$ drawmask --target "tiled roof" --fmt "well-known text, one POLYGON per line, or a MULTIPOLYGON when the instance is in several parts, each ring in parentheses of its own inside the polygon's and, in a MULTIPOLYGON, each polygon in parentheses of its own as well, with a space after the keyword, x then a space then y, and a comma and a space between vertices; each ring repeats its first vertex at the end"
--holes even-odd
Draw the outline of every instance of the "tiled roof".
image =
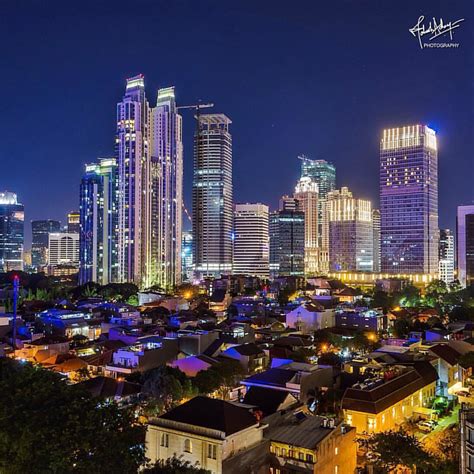
POLYGON ((244 403, 258 407, 263 413, 265 417, 276 412, 280 406, 286 399, 288 397, 292 397, 292 395, 284 391, 256 386, 252 386, 247 392, 244 398, 244 403))

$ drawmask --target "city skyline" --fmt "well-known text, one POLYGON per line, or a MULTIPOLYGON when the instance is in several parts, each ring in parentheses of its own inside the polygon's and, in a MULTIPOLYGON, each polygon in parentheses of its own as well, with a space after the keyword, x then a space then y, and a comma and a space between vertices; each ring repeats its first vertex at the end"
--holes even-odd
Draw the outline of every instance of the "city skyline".
MULTIPOLYGON (((170 6, 168 14, 179 19, 180 42, 176 47, 182 56, 167 52, 166 28, 152 28, 147 19, 143 25, 144 50, 128 61, 116 61, 132 48, 124 44, 124 50, 116 52, 95 18, 91 20, 89 41, 78 46, 67 33, 61 45, 56 46, 49 31, 40 45, 47 51, 53 47, 54 54, 40 62, 32 58, 31 67, 42 83, 29 84, 20 72, 22 67, 11 61, 21 52, 21 45, 16 45, 7 52, 6 60, 14 66, 8 76, 2 78, 20 108, 26 99, 34 104, 24 124, 19 120, 10 97, 5 98, 10 131, 1 156, 4 166, 11 170, 8 177, 0 176, 0 188, 15 192, 25 207, 25 221, 51 219, 64 221, 66 212, 78 208, 77 188, 84 164, 113 153, 113 113, 117 99, 122 95, 124 79, 142 71, 149 81, 147 87, 152 97, 160 87, 175 85, 179 104, 195 103, 199 99, 212 102, 233 119, 235 202, 263 202, 275 209, 280 194, 293 188, 299 174, 296 156, 304 152, 310 159, 326 159, 338 167, 338 187, 346 186, 378 208, 378 138, 382 129, 413 123, 426 123, 436 130, 439 141, 440 189, 440 227, 454 229, 456 205, 472 203, 472 196, 467 177, 472 168, 469 152, 472 147, 472 110, 462 98, 468 89, 468 63, 462 53, 469 39, 465 29, 459 28, 455 34, 461 45, 458 51, 421 51, 408 32, 423 5, 411 6, 406 2, 403 8, 388 6, 357 9, 348 4, 346 14, 354 13, 354 19, 335 35, 332 31, 337 15, 334 7, 308 7, 306 17, 274 4, 270 16, 264 6, 249 8, 233 6, 228 14, 219 8, 208 18, 206 9, 194 13, 202 25, 215 25, 219 52, 224 46, 232 53, 249 48, 260 35, 268 39, 257 43, 256 52, 243 59, 203 60, 183 46, 195 30, 185 31, 192 20, 181 5, 170 6), (386 94, 396 85, 389 77, 381 87, 373 82, 379 74, 390 70, 389 54, 381 59, 380 52, 395 50, 401 61, 400 67, 411 70, 411 75, 397 76, 397 85, 405 94, 386 94), (160 38, 162 58, 168 60, 166 69, 160 69, 148 58, 150 49, 160 38), (329 56, 341 58, 333 69, 324 72, 317 66, 329 56), (53 62, 68 55, 74 60, 59 71, 52 67, 53 62), (54 80, 65 84, 50 97, 44 86, 54 80), (356 19, 367 22, 372 18, 380 20, 369 29, 359 28, 356 19), (17 139, 25 126, 31 130, 30 140, 17 139), (274 186, 259 187, 259 181, 271 179, 274 186), (86 56, 91 68, 77 67, 86 56), (247 114, 252 104, 260 110, 259 114, 247 114), (295 113, 299 120, 288 122, 285 118, 295 113), (343 119, 360 115, 366 120, 343 119), (448 191, 454 187, 458 190, 456 197, 448 191), (280 51, 282 61, 278 61, 274 51, 280 51), (322 43, 324 35, 335 40, 322 43), (48 183, 48 195, 40 194, 48 183), (349 47, 348 37, 356 43, 349 47), (220 72, 226 81, 216 78, 220 72), (303 46, 294 52, 295 44, 303 46), (264 134, 268 140, 258 140, 264 134), (356 50, 357 60, 351 59, 356 50), (260 166, 253 166, 257 158, 260 166)), ((194 119, 188 116, 183 119, 184 167, 184 197, 187 208, 191 210, 192 147, 194 119)), ((30 41, 37 28, 49 20, 46 16, 35 17, 34 7, 21 21, 32 30, 26 36, 30 41)), ((72 34, 77 34, 81 16, 74 20, 71 8, 60 6, 54 18, 67 20, 72 34)), ((9 41, 25 28, 13 20, 1 34, 9 34, 9 41)), ((110 15, 110 28, 119 23, 122 16, 119 8, 110 15)), ((425 3, 426 14, 440 15, 439 7, 425 3)), ((467 14, 454 4, 448 12, 451 17, 467 14)), ((211 34, 204 33, 199 39, 205 44, 214 44, 211 34)), ((28 224, 25 229, 29 248, 31 230, 28 224)), ((105 13, 100 6, 92 6, 96 13, 105 13)), ((155 10, 147 3, 151 18, 155 10)), ((131 30, 136 31, 139 25, 132 23, 131 30)))

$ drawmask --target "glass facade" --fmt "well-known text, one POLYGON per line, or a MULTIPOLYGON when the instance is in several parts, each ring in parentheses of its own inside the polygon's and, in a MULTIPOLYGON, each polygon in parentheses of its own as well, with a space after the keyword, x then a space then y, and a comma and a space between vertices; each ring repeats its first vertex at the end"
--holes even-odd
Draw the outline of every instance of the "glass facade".
POLYGON ((434 131, 422 124, 384 130, 380 145, 380 200, 381 222, 381 271, 389 273, 415 273, 438 274, 438 164, 436 136, 434 131))
POLYGON ((0 272, 5 272, 15 270, 23 270, 23 256, 24 234, 24 206, 17 202, 17 195, 11 192, 0 192, 0 272))
POLYGON ((47 256, 48 249, 49 233, 56 233, 60 232, 60 222, 55 220, 36 220, 31 222, 32 234, 31 263, 34 268, 38 270, 47 265, 48 255, 47 256))
POLYGON ((456 222, 457 228, 456 234, 458 278, 462 286, 469 286, 474 284, 474 205, 469 205, 465 206, 459 206, 457 210, 457 218, 456 222))

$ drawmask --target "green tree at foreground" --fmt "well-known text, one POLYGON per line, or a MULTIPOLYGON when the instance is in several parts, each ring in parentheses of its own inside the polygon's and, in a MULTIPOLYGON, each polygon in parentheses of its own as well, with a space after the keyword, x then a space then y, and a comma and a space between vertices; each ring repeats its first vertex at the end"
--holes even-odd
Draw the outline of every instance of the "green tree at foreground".
POLYGON ((102 404, 76 386, 66 384, 59 374, 6 358, 0 358, 0 473, 5 474, 17 474, 29 472, 37 474, 99 473, 114 472, 126 474, 135 473, 144 462, 144 428, 134 423, 132 414, 126 410, 119 410, 115 404, 102 404))
POLYGON ((182 457, 178 457, 174 456, 173 458, 170 458, 165 461, 161 460, 157 461, 155 465, 144 470, 144 474, 210 474, 210 471, 200 468, 198 464, 192 464, 188 461, 184 461, 182 457))

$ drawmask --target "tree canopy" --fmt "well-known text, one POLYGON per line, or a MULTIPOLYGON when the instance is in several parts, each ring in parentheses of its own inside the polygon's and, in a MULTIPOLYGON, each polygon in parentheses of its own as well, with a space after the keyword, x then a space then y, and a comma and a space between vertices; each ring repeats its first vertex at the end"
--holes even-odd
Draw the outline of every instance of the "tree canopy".
POLYGON ((198 464, 192 464, 188 461, 185 461, 180 457, 173 456, 165 461, 161 460, 156 462, 155 465, 144 470, 144 474, 210 474, 210 471, 200 468, 198 464))

